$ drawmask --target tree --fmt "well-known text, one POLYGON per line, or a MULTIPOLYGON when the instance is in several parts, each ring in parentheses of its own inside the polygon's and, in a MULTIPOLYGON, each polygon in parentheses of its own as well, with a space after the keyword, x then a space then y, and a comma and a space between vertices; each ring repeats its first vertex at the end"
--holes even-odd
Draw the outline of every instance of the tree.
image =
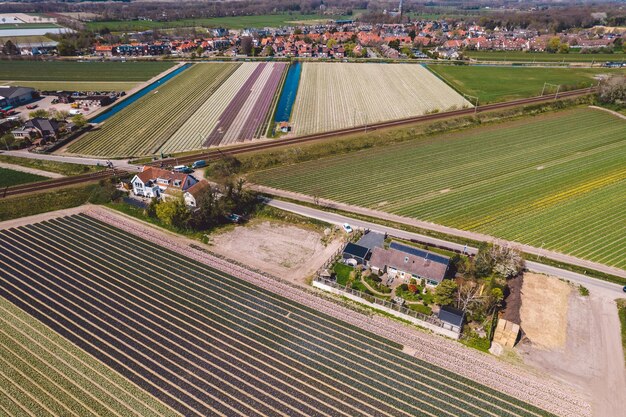
POLYGON ((241 168, 241 163, 238 159, 233 156, 229 155, 224 155, 222 158, 215 162, 210 165, 210 170, 212 175, 223 178, 231 176, 237 174, 241 168))
POLYGON ((332 49, 337 43, 338 42, 334 39, 329 39, 327 42, 326 46, 330 49, 332 49))
POLYGON ((20 53, 19 49, 11 40, 7 40, 5 44, 3 45, 2 52, 3 55, 20 55, 20 53))
POLYGON ((250 55, 252 51, 253 45, 253 41, 252 37, 248 36, 244 36, 245 37, 242 37, 240 43, 241 53, 245 55, 250 55))
POLYGON ((456 307, 465 313, 473 309, 475 305, 479 304, 481 300, 481 286, 477 282, 473 281, 465 281, 458 289, 456 293, 456 307))
POLYGON ((546 51, 550 53, 556 53, 559 49, 561 42, 559 37, 552 37, 548 42, 547 46, 546 47, 546 51))
POLYGON ((389 47, 399 51, 400 45, 400 41, 397 39, 391 40, 388 44, 389 47))
POLYGON ((569 49, 570 49, 569 45, 566 43, 562 43, 559 45, 558 52, 561 54, 565 54, 569 53, 569 49))
POLYGON ((202 55, 204 52, 204 50, 202 46, 198 46, 196 50, 197 57, 198 56, 202 56, 202 55))
POLYGON ((156 207, 156 216, 165 224, 181 229, 186 227, 190 217, 190 213, 186 206, 182 192, 178 195, 171 197, 164 201, 161 201, 156 207))
POLYGON ((198 209, 194 213, 193 218, 195 227, 201 229, 206 229, 218 224, 219 224, 221 219, 228 213, 230 208, 226 203, 224 199, 220 197, 214 188, 208 187, 200 192, 196 199, 198 209))
POLYGON ((417 35, 415 30, 411 30, 408 35, 411 38, 412 42, 414 41, 417 35))
POLYGON ((489 255, 492 259, 493 271, 505 278, 513 277, 519 275, 522 271, 524 267, 524 261, 520 252, 513 248, 507 245, 493 245, 489 251, 489 255))
POLYGON ((70 115, 71 114, 67 111, 63 110, 58 110, 51 113, 50 113, 49 117, 54 119, 55 120, 59 121, 63 121, 67 119, 70 115))
POLYGON ((86 119, 82 114, 77 114, 79 115, 76 115, 71 118, 71 122, 78 128, 81 128, 87 125, 88 123, 86 119))
POLYGON ((626 101, 626 76, 616 75, 601 83, 597 96, 599 101, 605 104, 624 104, 626 101))
POLYGON ((32 118, 48 118, 50 117, 50 113, 47 110, 43 109, 39 109, 29 113, 29 117, 32 118))
POLYGON ((6 133, 1 137, 0 144, 0 149, 5 148, 6 150, 10 150, 16 142, 16 138, 10 133, 6 133))
POLYGON ((453 280, 446 279, 437 286, 435 290, 435 296, 434 298, 436 303, 442 306, 446 306, 453 303, 457 297, 458 287, 457 283, 453 280))

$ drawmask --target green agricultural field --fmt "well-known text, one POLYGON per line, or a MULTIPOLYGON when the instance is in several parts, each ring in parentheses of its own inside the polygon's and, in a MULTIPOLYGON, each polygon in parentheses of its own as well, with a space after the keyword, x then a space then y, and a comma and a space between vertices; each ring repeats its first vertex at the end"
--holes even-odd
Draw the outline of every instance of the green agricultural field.
POLYGON ((465 51, 464 55, 470 58, 485 61, 513 61, 536 62, 590 62, 603 63, 607 61, 622 61, 626 60, 626 53, 612 53, 583 54, 576 52, 571 52, 567 54, 552 54, 544 52, 505 51, 465 51))
POLYGON ((432 222, 464 230, 469 230, 560 252, 626 269, 626 122, 604 111, 589 109, 576 109, 569 111, 417 140, 268 170, 250 175, 252 181, 276 188, 280 188, 432 222))
POLYGON ((212 63, 208 64, 197 64, 191 67, 105 121, 101 126, 93 130, 69 146, 68 152, 86 155, 117 157, 145 155, 155 153, 198 109, 237 68, 240 64, 224 63, 212 63))
MULTIPOLYGON (((598 84, 597 77, 606 74, 626 73, 626 70, 618 69, 531 68, 527 67, 462 66, 444 65, 430 65, 429 69, 440 76, 461 93, 479 97, 479 104, 505 101, 540 95, 546 82, 551 84, 562 85, 561 90, 585 87, 598 84)), ((547 86, 546 93, 555 93, 556 87, 547 86)))
POLYGON ((72 91, 76 90, 81 91, 90 91, 94 90, 103 91, 115 91, 119 92, 124 91, 128 91, 137 86, 137 82, 110 82, 88 81, 0 81, 0 85, 16 85, 34 88, 41 91, 60 91, 58 90, 72 91))
POLYGON ((47 178, 41 176, 23 172, 13 170, 0 167, 0 189, 4 187, 11 186, 33 182, 46 180, 47 178))
POLYGON ((232 29, 241 29, 251 27, 276 27, 288 25, 293 22, 322 20, 323 21, 339 19, 343 16, 321 16, 317 14, 271 14, 269 15, 245 16, 219 17, 213 18, 184 19, 166 22, 152 21, 96 21, 86 23, 87 29, 97 31, 107 28, 112 31, 163 29, 181 27, 222 27, 232 29))
POLYGON ((176 63, 170 62, 152 62, 148 61, 138 62, 71 62, 59 61, 41 62, 19 61, 3 61, 0 67, 0 80, 21 81, 86 81, 109 82, 134 82, 145 81, 172 67, 176 63))
POLYGON ((0 25, 0 37, 3 30, 22 29, 56 29, 62 26, 52 23, 16 23, 14 24, 6 24, 0 25))

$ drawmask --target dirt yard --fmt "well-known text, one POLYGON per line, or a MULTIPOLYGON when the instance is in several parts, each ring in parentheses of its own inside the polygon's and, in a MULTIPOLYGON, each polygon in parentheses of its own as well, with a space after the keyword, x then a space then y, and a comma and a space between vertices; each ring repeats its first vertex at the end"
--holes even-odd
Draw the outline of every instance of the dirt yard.
POLYGON ((535 348, 546 349, 561 349, 565 344, 566 338, 568 307, 569 297, 572 291, 570 285, 556 278, 539 274, 525 273, 521 293, 521 307, 520 311, 521 327, 525 335, 535 348))
POLYGON ((521 312, 522 328, 527 334, 528 339, 522 341, 516 348, 525 363, 539 372, 558 379, 570 385, 580 392, 587 394, 592 407, 594 416, 626 417, 626 371, 623 358, 616 305, 613 300, 614 295, 591 291, 590 296, 581 296, 578 290, 555 278, 532 274, 526 274, 524 278, 521 312))
POLYGON ((269 221, 263 221, 245 226, 237 226, 234 230, 212 237, 210 243, 210 250, 216 253, 251 267, 285 279, 300 283, 304 283, 307 277, 311 276, 327 259, 341 247, 342 242, 338 237, 325 246, 322 240, 323 234, 316 231, 284 223, 269 221))

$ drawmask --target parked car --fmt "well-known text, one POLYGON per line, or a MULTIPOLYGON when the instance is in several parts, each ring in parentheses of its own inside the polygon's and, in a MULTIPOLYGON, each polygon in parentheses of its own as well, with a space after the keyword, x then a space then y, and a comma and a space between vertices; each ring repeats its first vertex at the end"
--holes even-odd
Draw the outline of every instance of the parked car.
POLYGON ((31 105, 27 105, 26 108, 30 110, 35 109, 39 106, 37 104, 33 104, 31 105))
POLYGON ((626 294, 626 286, 623 287, 623 292, 625 292, 626 294))
POLYGON ((195 169, 205 167, 207 164, 205 160, 199 160, 194 162, 193 163, 191 167, 191 168, 195 169))
POLYGON ((352 233, 353 231, 352 227, 347 223, 344 223, 342 226, 343 230, 347 233, 352 233))
POLYGON ((194 172, 193 169, 190 168, 184 165, 178 165, 180 166, 175 166, 173 169, 174 172, 189 174, 194 172))

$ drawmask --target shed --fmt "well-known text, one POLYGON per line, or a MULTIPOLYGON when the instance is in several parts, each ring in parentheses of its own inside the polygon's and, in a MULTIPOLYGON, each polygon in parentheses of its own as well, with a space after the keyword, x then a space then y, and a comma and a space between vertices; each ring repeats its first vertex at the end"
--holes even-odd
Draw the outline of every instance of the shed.
POLYGON ((364 264, 370 252, 369 248, 352 243, 348 243, 345 247, 342 254, 343 259, 355 259, 358 265, 364 264))
POLYGON ((461 310, 448 306, 442 306, 439 312, 438 316, 440 320, 452 326, 453 330, 459 331, 462 327, 464 320, 464 314, 461 310))

